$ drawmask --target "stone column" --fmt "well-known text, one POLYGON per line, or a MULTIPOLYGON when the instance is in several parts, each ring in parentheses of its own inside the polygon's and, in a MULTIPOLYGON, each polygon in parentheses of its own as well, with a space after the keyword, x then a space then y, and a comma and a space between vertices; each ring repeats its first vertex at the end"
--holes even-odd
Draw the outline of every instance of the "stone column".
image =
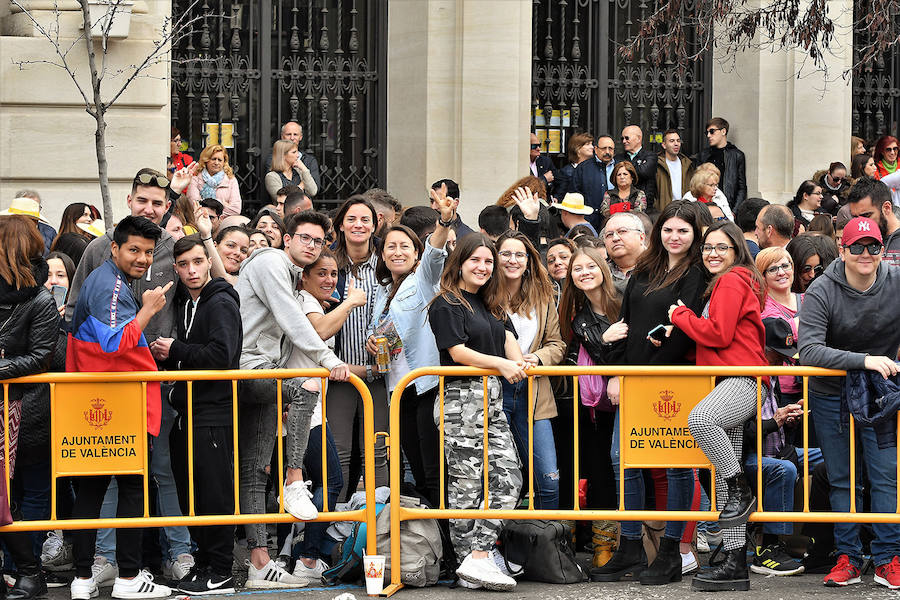
MULTIPOLYGON (((62 211, 71 202, 87 202, 102 209, 94 139, 95 120, 85 112, 84 101, 67 73, 62 69, 38 62, 19 66, 14 61, 51 61, 56 58, 52 44, 37 31, 29 17, 13 5, 11 12, 0 20, 0 119, 0 207, 6 208, 18 188, 33 188, 41 194, 44 213, 54 228, 58 226, 62 211)), ((146 76, 135 79, 107 114, 106 138, 110 185, 116 220, 127 215, 126 200, 135 172, 144 166, 165 170, 170 131, 168 66, 164 59, 146 71, 146 76)), ((134 3, 128 38, 109 42, 107 68, 111 72, 103 83, 104 98, 109 99, 127 76, 129 65, 140 64, 151 51, 171 7, 170 0, 138 1, 134 3), (112 75, 121 68, 127 75, 112 75)), ((71 45, 82 33, 82 16, 79 2, 62 0, 58 1, 59 13, 54 12, 54 3, 46 0, 26 0, 21 3, 42 26, 59 26, 61 44, 71 45)), ((76 69, 81 86, 90 94, 90 80, 84 39, 79 39, 69 53, 69 61, 76 69)), ((98 69, 102 50, 96 42, 98 69)))
POLYGON ((499 2, 476 0, 390 0, 388 20, 388 92, 387 187, 405 205, 427 203, 427 185, 440 178, 451 178, 461 185, 460 213, 467 224, 477 230, 477 215, 485 205, 492 204, 513 181, 527 173, 530 123, 532 3, 527 0, 506 0, 499 2))
POLYGON ((852 0, 829 0, 829 13, 837 22, 834 42, 827 58, 827 78, 813 70, 808 56, 801 50, 772 52, 754 49, 743 52, 732 62, 726 59, 715 63, 713 76, 712 116, 720 116, 729 121, 732 128, 727 138, 745 152, 747 163, 748 197, 760 196, 771 202, 784 203, 793 197, 801 182, 835 161, 845 162, 849 171, 848 154, 852 107, 851 81, 840 76, 852 65, 852 0))

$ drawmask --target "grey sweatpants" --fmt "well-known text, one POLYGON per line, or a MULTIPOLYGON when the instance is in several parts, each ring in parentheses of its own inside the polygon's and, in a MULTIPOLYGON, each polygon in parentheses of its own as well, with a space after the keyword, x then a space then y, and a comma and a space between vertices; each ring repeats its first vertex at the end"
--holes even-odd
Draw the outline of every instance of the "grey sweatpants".
MULTIPOLYGON (((240 472, 239 491, 240 509, 243 514, 264 514, 266 510, 265 491, 268 478, 267 466, 277 481, 277 462, 270 465, 276 443, 277 425, 276 388, 274 380, 245 380, 241 388, 238 419, 240 472)), ((318 400, 318 393, 304 389, 300 386, 306 378, 282 379, 282 405, 288 411, 286 427, 286 468, 302 468, 309 436, 310 418, 318 400)), ((245 524, 248 548, 265 547, 267 539, 266 524, 245 524)))
MULTIPOLYGON (((717 510, 721 510, 727 500, 727 485, 725 480, 741 472, 740 457, 742 452, 744 423, 755 415, 757 403, 756 379, 748 377, 730 377, 724 379, 702 400, 692 410, 688 419, 689 428, 697 443, 715 468, 717 510)), ((742 547, 746 542, 746 529, 745 524, 723 530, 724 550, 732 550, 742 547)))
MULTIPOLYGON (((444 443, 447 468, 448 509, 483 509, 484 464, 483 459, 484 394, 482 378, 474 379, 446 381, 444 389, 444 443)), ((491 376, 488 380, 489 403, 487 419, 488 425, 488 500, 490 509, 515 509, 523 482, 518 453, 502 405, 499 380, 491 376)), ((473 551, 491 551, 503 526, 500 519, 450 519, 450 538, 460 562, 473 551)), ((440 401, 436 399, 434 411, 435 424, 440 428, 440 401)))

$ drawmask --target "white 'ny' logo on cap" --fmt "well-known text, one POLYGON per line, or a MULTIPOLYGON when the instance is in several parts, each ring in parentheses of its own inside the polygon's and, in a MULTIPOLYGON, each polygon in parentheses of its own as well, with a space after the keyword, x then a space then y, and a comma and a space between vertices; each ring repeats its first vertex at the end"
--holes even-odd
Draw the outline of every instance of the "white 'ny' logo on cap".
POLYGON ((864 232, 869 232, 870 230, 870 226, 868 222, 864 221, 860 221, 858 224, 858 231, 861 232, 866 231, 864 232))

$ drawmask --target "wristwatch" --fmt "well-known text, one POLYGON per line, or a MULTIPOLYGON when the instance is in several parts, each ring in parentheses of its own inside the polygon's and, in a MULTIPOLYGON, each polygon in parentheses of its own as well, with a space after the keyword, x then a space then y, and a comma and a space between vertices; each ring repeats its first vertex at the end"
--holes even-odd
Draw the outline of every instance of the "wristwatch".
POLYGON ((365 370, 366 368, 366 381, 370 383, 374 382, 375 378, 374 378, 371 365, 366 365, 365 370))

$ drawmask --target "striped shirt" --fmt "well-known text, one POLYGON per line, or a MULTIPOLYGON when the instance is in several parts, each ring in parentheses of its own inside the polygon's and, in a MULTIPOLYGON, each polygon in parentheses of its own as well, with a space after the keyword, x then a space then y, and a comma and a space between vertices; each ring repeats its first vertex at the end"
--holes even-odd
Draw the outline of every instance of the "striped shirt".
POLYGON ((377 287, 375 268, 378 256, 373 252, 368 260, 358 265, 355 277, 351 273, 351 269, 347 269, 345 286, 341 296, 346 299, 351 283, 358 289, 363 289, 366 293, 367 301, 364 306, 357 307, 352 310, 340 331, 341 341, 339 352, 339 358, 348 364, 357 365, 374 365, 374 358, 365 349, 368 327, 371 321, 377 287))

